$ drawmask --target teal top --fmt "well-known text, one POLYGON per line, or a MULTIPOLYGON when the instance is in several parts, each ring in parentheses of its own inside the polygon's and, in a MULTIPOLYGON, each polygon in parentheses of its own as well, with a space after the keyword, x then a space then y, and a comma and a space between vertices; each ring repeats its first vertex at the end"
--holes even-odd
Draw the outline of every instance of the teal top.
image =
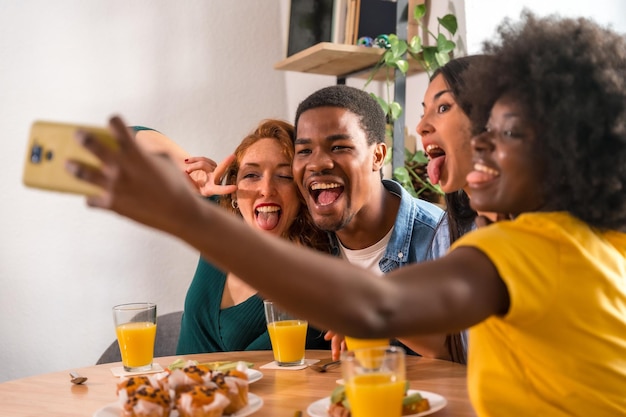
MULTIPOLYGON (((271 350, 271 344, 267 330, 264 312, 263 299, 256 294, 240 304, 224 309, 220 308, 227 275, 200 257, 196 271, 186 296, 183 316, 181 322, 181 329, 176 353, 179 355, 212 352, 252 350, 271 350)), ((307 349, 330 349, 330 342, 324 341, 322 332, 309 326, 307 337, 307 349)))

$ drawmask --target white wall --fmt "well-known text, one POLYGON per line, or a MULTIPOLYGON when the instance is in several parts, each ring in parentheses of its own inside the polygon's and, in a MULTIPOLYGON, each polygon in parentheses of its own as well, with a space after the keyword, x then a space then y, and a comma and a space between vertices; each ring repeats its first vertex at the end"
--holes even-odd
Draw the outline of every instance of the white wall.
MULTIPOLYGON (((292 121, 298 102, 318 88, 335 83, 334 77, 273 71, 273 64, 285 56, 288 1, 171 0, 56 0, 2 0, 0 7, 0 165, 4 169, 0 179, 0 382, 39 373, 91 365, 114 339, 110 307, 116 303, 143 300, 157 301, 160 314, 182 309, 184 295, 196 265, 197 253, 178 241, 111 214, 86 208, 81 198, 23 188, 20 178, 29 126, 37 118, 103 124, 113 111, 125 115, 129 124, 142 124, 162 130, 191 152, 222 159, 262 117, 279 117, 292 121)), ((472 52, 475 41, 490 35, 503 16, 517 17, 523 3, 542 13, 548 8, 589 15, 598 10, 598 20, 612 23, 625 32, 625 6, 618 0, 598 0, 594 2, 545 1, 433 0, 433 16, 453 11, 460 15, 460 31, 471 43, 462 38, 459 48, 472 52), (467 20, 461 17, 467 6, 467 20)), ((421 99, 427 83, 424 75, 409 79, 407 126, 412 133, 421 113, 421 99)), ((363 80, 348 80, 349 84, 362 88, 363 80)))
POLYGON ((0 5, 0 164, 3 172, 0 176, 0 381, 51 371, 93 364, 115 337, 110 308, 116 303, 145 300, 157 302, 160 314, 182 309, 184 296, 197 262, 196 252, 179 242, 114 215, 86 208, 83 198, 27 189, 21 185, 21 172, 29 126, 35 118, 101 124, 115 111, 126 116, 128 123, 154 127, 172 137, 193 153, 223 158, 260 119, 268 117, 292 118, 287 109, 285 73, 273 70, 273 64, 284 57, 285 1, 239 2, 227 0, 130 0, 55 0, 1 0, 0 5))
POLYGON ((566 17, 586 17, 592 19, 601 24, 610 26, 615 30, 622 33, 626 33, 626 2, 618 0, 573 1, 569 0, 509 0, 505 1, 499 0, 466 0, 467 38, 469 53, 477 53, 481 51, 482 41, 493 37, 497 26, 505 18, 510 18, 514 21, 518 19, 522 10, 526 8, 541 16, 556 14, 566 17))

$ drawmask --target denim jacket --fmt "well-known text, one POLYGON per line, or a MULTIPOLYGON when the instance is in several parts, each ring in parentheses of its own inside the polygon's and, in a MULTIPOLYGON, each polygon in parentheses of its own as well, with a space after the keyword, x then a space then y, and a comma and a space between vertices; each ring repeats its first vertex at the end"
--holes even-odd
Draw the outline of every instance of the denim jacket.
MULTIPOLYGON (((433 204, 413 197, 397 182, 390 180, 383 180, 383 184, 386 189, 401 198, 400 204, 391 238, 388 243, 385 253, 379 263, 380 270, 385 274, 395 269, 414 263, 434 259, 445 254, 447 247, 437 246, 437 251, 431 248, 434 241, 441 242, 443 239, 435 239, 435 234, 437 230, 444 213, 440 208, 433 204)), ((341 255, 339 245, 335 234, 331 234, 332 253, 337 256, 341 255)))
MULTIPOLYGON (((380 270, 385 274, 395 269, 414 263, 436 259, 445 255, 449 248, 450 237, 445 212, 433 204, 413 197, 397 182, 390 180, 383 180, 383 184, 387 190, 401 197, 400 204, 391 238, 388 243, 385 253, 379 263, 380 270)), ((466 330, 449 335, 446 340, 446 344, 454 362, 465 364, 467 360, 468 335, 466 330)), ((340 257, 340 250, 336 235, 332 232, 330 236, 332 253, 340 257)), ((404 346, 409 354, 416 354, 405 346, 404 346)), ((393 344, 402 344, 394 339, 393 344)))

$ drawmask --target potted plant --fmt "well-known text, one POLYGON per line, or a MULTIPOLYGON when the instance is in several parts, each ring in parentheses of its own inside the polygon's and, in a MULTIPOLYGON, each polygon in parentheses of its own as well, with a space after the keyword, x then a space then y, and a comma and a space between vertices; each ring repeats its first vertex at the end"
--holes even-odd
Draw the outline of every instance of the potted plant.
MULTIPOLYGON (((403 111, 402 105, 392 99, 391 88, 394 82, 395 77, 406 76, 410 66, 409 58, 413 61, 413 65, 419 65, 430 77, 435 70, 448 62, 456 45, 451 38, 457 33, 457 18, 451 13, 437 19, 437 33, 430 31, 425 21, 426 11, 426 4, 419 4, 413 8, 413 17, 419 28, 425 31, 427 38, 434 40, 434 45, 429 45, 418 34, 407 40, 401 39, 395 34, 388 34, 385 44, 386 50, 372 70, 365 84, 364 88, 368 86, 380 71, 385 71, 386 97, 381 97, 371 93, 381 106, 386 114, 389 125, 393 126, 403 111)), ((393 172, 393 177, 398 181, 413 195, 440 204, 443 193, 439 187, 430 183, 427 176, 425 167, 429 161, 422 149, 411 152, 405 149, 404 166, 396 167, 393 172)), ((391 139, 393 135, 392 127, 387 133, 391 139)))

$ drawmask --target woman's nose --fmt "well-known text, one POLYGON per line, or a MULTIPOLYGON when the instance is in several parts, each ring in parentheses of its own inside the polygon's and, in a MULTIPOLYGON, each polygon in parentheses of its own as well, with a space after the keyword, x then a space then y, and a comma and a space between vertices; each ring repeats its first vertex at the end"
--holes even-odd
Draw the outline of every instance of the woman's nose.
POLYGON ((484 131, 480 133, 475 135, 471 139, 471 146, 473 151, 475 152, 488 151, 492 150, 494 146, 493 141, 492 134, 488 131, 484 131))
POLYGON ((268 195, 272 195, 276 190, 276 185, 272 177, 268 175, 264 176, 260 183, 260 192, 261 194, 266 196, 268 195))
POLYGON ((429 123, 427 116, 423 116, 420 121, 416 127, 416 133, 421 136, 425 136, 433 132, 434 131, 434 127, 429 123))

